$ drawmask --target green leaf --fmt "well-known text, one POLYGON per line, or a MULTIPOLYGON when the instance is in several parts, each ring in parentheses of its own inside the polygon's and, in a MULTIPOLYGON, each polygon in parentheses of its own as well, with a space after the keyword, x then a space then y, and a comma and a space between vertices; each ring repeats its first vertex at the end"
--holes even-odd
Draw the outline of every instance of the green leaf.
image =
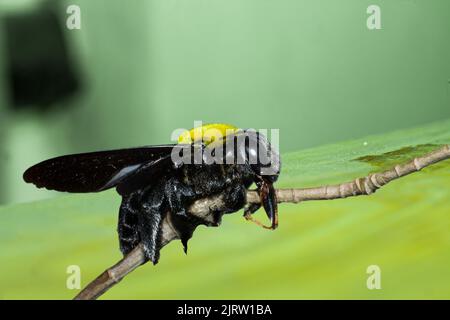
MULTIPOLYGON (((190 243, 189 255, 184 255, 181 244, 176 240, 162 250, 161 261, 156 267, 148 264, 138 269, 105 294, 102 298, 169 299, 249 299, 381 298, 450 299, 450 162, 448 160, 388 184, 373 195, 329 201, 314 201, 297 204, 284 204, 280 206, 280 227, 275 231, 267 231, 245 221, 239 213, 227 216, 219 228, 199 227, 190 243), (369 290, 365 284, 369 275, 365 272, 370 264, 381 267, 381 290, 369 290)), ((81 266, 82 287, 120 259, 116 233, 116 221, 120 198, 112 191, 99 194, 79 195, 65 195, 55 199, 0 208, 0 251, 2 255, 0 279, 0 299, 34 298, 47 299, 69 299, 79 291, 66 289, 67 269, 69 265, 81 266)), ((303 187, 344 182, 411 159, 450 142, 450 120, 421 127, 300 151, 284 155, 282 174, 278 187, 303 187)), ((264 219, 264 213, 258 213, 257 218, 264 219)))

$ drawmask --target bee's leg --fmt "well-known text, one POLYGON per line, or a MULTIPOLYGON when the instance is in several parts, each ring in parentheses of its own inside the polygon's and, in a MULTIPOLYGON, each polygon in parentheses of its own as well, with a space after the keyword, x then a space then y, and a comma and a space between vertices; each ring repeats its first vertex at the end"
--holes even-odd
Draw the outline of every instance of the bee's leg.
MULTIPOLYGON (((247 203, 244 208, 244 218, 248 221, 250 221, 261 227, 265 227, 262 223, 255 219, 254 219, 252 215, 258 210, 260 209, 262 205, 260 201, 259 203, 247 203)), ((259 195, 260 193, 260 183, 258 180, 256 183, 258 188, 257 191, 259 195)))
POLYGON ((278 225, 278 209, 277 204, 276 193, 272 183, 261 180, 256 183, 258 187, 258 192, 260 196, 261 202, 256 204, 249 204, 245 207, 244 212, 244 217, 248 220, 266 229, 276 229, 278 225), (271 221, 271 225, 267 226, 263 224, 257 220, 253 218, 252 214, 258 210, 262 205, 265 210, 267 215, 271 221))
POLYGON ((252 214, 254 213, 261 208, 261 204, 259 202, 258 204, 252 203, 253 204, 248 204, 244 209, 244 217, 245 219, 254 223, 257 225, 266 229, 270 229, 270 228, 254 218, 253 218, 252 214))
POLYGON ((161 245, 162 224, 165 213, 166 215, 167 208, 162 187, 157 187, 154 189, 150 190, 149 194, 144 197, 142 201, 141 210, 138 216, 140 236, 146 258, 155 264, 159 261, 161 245))
POLYGON ((239 184, 239 185, 232 186, 227 188, 224 193, 224 200, 225 208, 223 209, 223 213, 232 213, 237 211, 241 209, 245 206, 246 202, 246 189, 243 185, 239 184))
POLYGON ((144 212, 140 216, 141 239, 143 246, 146 258, 152 261, 153 265, 157 263, 160 257, 162 226, 163 217, 161 213, 158 209, 150 208, 144 212))
POLYGON ((186 209, 185 207, 186 199, 195 196, 195 194, 191 187, 187 186, 175 178, 170 178, 165 185, 164 190, 165 195, 168 201, 169 206, 170 210, 173 214, 182 216, 187 217, 186 209))
POLYGON ((140 240, 138 224, 138 220, 139 208, 136 199, 136 194, 131 194, 131 195, 123 197, 119 213, 118 232, 120 249, 124 256, 131 251, 139 244, 140 240))
POLYGON ((246 204, 244 208, 244 217, 248 220, 252 220, 252 219, 251 215, 261 208, 261 203, 248 203, 250 204, 246 204))
POLYGON ((186 209, 186 200, 196 195, 195 194, 191 187, 185 185, 176 178, 171 178, 166 183, 164 189, 165 196, 167 199, 169 209, 172 214, 172 223, 174 224, 183 245, 184 251, 187 254, 188 242, 191 237, 196 226, 195 223, 195 218, 187 214, 186 209))

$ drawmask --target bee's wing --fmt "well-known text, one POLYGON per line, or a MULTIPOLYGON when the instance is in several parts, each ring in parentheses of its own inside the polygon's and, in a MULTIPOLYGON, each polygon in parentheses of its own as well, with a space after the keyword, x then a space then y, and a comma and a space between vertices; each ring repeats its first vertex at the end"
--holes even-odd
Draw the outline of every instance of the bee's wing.
MULTIPOLYGON (((154 146, 87 153, 62 156, 44 161, 30 168, 25 172, 23 177, 26 182, 35 184, 39 188, 45 188, 51 190, 82 193, 102 191, 120 185, 143 170, 148 176, 153 172, 160 170, 164 167, 169 167, 171 163, 171 152, 174 145, 163 145, 161 146, 154 146)), ((133 183, 126 188, 128 190, 133 187, 133 183)))

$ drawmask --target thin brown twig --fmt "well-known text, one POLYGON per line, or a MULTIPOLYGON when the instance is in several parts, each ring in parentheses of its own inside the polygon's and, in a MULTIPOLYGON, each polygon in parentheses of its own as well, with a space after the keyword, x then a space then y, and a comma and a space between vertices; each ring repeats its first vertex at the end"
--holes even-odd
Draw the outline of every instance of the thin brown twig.
MULTIPOLYGON (((391 181, 420 170, 425 167, 450 158, 450 145, 445 145, 439 149, 420 157, 418 157, 407 163, 397 165, 390 169, 380 173, 371 174, 365 177, 359 178, 349 182, 334 185, 300 189, 280 189, 276 190, 278 202, 283 203, 297 203, 302 201, 315 200, 327 200, 343 198, 362 195, 369 195, 373 193, 377 190, 391 181)), ((119 262, 104 272, 81 291, 74 299, 79 300, 89 300, 97 298, 121 280, 129 273, 141 265, 147 262, 145 258, 142 246, 139 245, 119 262)), ((189 213, 207 220, 215 210, 219 210, 224 205, 222 195, 198 200, 189 208, 189 213)), ((178 237, 172 226, 170 219, 170 213, 166 216, 167 221, 163 226, 163 246, 178 237)), ((254 190, 247 191, 247 203, 258 203, 260 200, 258 193, 254 190)))

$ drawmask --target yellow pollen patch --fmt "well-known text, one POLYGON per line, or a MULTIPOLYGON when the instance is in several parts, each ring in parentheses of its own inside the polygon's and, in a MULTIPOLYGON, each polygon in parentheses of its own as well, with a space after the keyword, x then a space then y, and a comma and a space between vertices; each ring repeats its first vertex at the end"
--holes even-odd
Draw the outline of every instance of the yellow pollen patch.
POLYGON ((191 129, 190 131, 186 131, 179 136, 178 141, 179 144, 190 144, 196 142, 201 142, 201 141, 207 145, 237 131, 239 129, 234 126, 226 124, 215 123, 213 124, 206 124, 202 126, 191 129))

